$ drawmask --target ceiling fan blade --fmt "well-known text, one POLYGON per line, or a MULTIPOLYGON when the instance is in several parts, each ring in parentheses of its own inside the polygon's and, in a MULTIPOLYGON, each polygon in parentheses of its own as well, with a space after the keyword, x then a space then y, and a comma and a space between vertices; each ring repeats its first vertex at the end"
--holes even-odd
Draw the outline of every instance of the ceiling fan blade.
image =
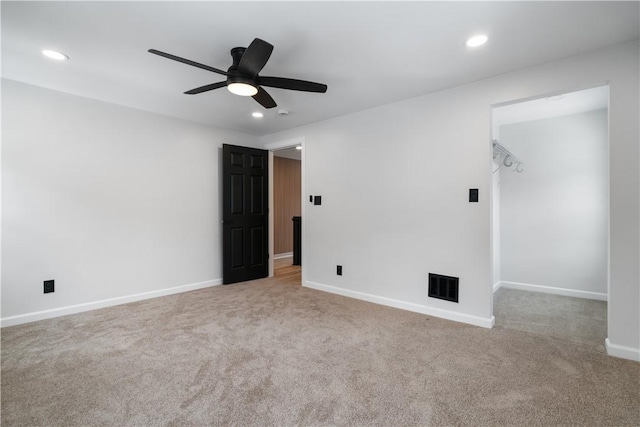
POLYGON ((203 86, 184 92, 184 94, 188 94, 190 95, 202 93, 208 91, 228 86, 227 85, 227 81, 222 81, 224 82, 220 82, 207 85, 203 86))
POLYGON ((265 86, 300 91, 324 93, 327 91, 327 85, 308 81, 287 78, 262 76, 258 78, 258 84, 265 86))
POLYGON ((258 89, 258 93, 252 97, 265 108, 270 109, 268 108, 273 108, 277 106, 276 102, 273 99, 265 90, 260 87, 258 89))
POLYGON ((189 65, 220 74, 227 76, 228 74, 227 72, 199 63, 167 53, 163 52, 153 49, 149 49, 148 52, 157 55, 183 63, 189 65))
POLYGON ((255 38, 243 54, 238 65, 238 71, 242 74, 253 78, 262 70, 269 58, 272 52, 274 47, 267 42, 258 38, 255 38))

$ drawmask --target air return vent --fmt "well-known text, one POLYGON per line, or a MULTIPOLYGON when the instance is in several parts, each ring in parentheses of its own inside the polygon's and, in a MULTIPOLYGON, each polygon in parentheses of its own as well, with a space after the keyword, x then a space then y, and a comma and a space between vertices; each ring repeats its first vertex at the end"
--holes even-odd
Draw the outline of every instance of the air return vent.
POLYGON ((458 297, 459 279, 460 278, 429 273, 429 284, 428 297, 436 298, 458 303, 458 297))

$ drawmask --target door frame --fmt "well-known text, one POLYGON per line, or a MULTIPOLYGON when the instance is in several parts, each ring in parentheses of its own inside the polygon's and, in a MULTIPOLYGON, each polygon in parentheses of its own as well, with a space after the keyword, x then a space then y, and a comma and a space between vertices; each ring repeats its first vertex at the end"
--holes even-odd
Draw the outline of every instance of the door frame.
MULTIPOLYGON (((609 195, 607 205, 608 216, 607 223, 607 278, 606 282, 607 320, 607 337, 605 341, 605 348, 609 339, 611 323, 611 306, 609 303, 611 280, 611 190, 610 184, 611 180, 611 120, 610 116, 611 106, 611 101, 610 96, 611 92, 609 79, 590 84, 578 86, 550 92, 523 97, 495 103, 489 105, 490 131, 490 137, 488 142, 490 155, 489 162, 489 188, 490 200, 489 204, 490 210, 490 266, 491 288, 490 313, 493 318, 494 314, 493 306, 494 298, 494 294, 501 286, 502 276, 497 285, 493 282, 494 272, 494 245, 500 245, 500 242, 494 242, 494 216, 496 213, 493 208, 494 201, 493 182, 493 148, 492 144, 495 137, 493 130, 494 126, 494 108, 502 107, 559 95, 606 86, 609 88, 609 98, 607 104, 607 110, 608 114, 607 121, 608 130, 607 135, 608 167, 608 179, 609 195)), ((498 252, 501 253, 501 247, 498 252)))
POLYGON ((305 173, 306 167, 306 160, 305 137, 301 136, 290 139, 263 144, 262 149, 269 151, 268 162, 269 160, 269 169, 268 173, 269 177, 268 189, 269 199, 268 226, 269 224, 268 236, 269 258, 268 277, 272 277, 274 273, 274 211, 273 203, 274 199, 273 194, 273 163, 274 151, 298 146, 302 146, 301 161, 301 215, 302 219, 301 242, 301 255, 302 263, 301 267, 302 275, 302 285, 306 284, 306 276, 305 272, 307 224, 305 212, 306 210, 305 196, 306 192, 306 177, 305 173))

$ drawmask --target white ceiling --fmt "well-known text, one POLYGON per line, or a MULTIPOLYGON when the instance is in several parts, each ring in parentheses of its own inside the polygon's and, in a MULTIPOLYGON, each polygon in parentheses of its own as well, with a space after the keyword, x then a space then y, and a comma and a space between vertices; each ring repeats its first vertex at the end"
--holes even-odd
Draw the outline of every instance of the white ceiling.
POLYGON ((493 108, 492 112, 493 134, 493 139, 499 139, 499 127, 508 124, 518 123, 576 114, 596 110, 608 108, 609 96, 609 86, 601 86, 589 89, 567 93, 559 94, 493 108))
POLYGON ((639 38, 639 2, 10 2, 2 1, 2 77, 13 80, 202 123, 260 135, 272 133, 555 60, 639 38), (257 36, 276 46, 262 74, 310 80, 329 85, 327 94, 307 93, 268 88, 279 107, 264 111, 253 99, 235 96, 223 89, 192 96, 182 94, 186 90, 222 80, 221 76, 147 53, 150 47, 226 70, 231 63, 230 48, 247 45, 257 36), (484 32, 490 37, 487 45, 474 49, 463 46, 469 36, 484 32), (40 55, 44 48, 60 50, 70 56, 70 60, 60 64, 40 55), (252 119, 251 112, 261 110, 265 112, 263 119, 252 119), (278 108, 285 108, 291 113, 284 118, 276 115, 278 108))

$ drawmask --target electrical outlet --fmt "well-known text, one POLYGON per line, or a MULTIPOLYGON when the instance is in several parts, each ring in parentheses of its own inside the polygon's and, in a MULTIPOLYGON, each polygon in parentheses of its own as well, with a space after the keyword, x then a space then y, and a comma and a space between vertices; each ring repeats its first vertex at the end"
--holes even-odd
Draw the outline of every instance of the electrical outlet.
POLYGON ((341 265, 337 265, 337 275, 342 276, 342 267, 341 265))
POLYGON ((44 293, 50 293, 54 292, 54 280, 48 280, 44 281, 44 293))

